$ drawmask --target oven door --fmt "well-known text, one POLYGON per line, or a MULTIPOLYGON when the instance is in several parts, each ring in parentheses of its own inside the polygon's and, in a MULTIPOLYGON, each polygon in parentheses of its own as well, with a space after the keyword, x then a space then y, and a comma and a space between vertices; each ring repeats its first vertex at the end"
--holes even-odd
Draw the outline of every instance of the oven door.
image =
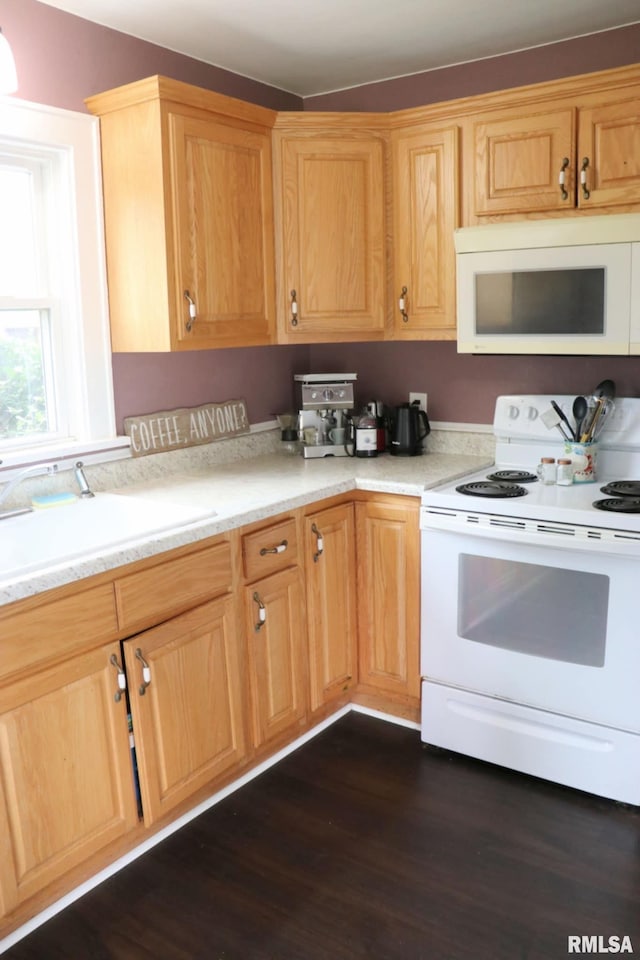
POLYGON ((426 528, 423 517, 422 544, 422 590, 421 669, 424 679, 510 702, 635 733, 640 733, 640 643, 635 606, 639 602, 640 558, 629 552, 622 555, 602 550, 596 541, 558 545, 558 536, 512 539, 508 532, 494 537, 468 531, 426 528))

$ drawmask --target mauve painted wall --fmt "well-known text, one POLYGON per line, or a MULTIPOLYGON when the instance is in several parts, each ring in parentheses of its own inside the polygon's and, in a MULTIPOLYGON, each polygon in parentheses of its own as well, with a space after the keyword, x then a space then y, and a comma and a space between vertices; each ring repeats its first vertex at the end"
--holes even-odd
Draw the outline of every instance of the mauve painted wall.
POLYGON ((493 58, 463 64, 304 99, 304 110, 373 111, 388 111, 415 107, 426 104, 454 99, 632 64, 640 61, 640 23, 631 26, 493 58))
MULTIPOLYGON (((404 401, 408 390, 427 390, 432 419, 475 423, 490 421, 496 394, 526 390, 533 392, 583 392, 605 377, 615 378, 620 392, 640 396, 640 363, 633 358, 595 359, 462 357, 451 343, 420 343, 412 344, 356 344, 253 348, 179 354, 118 354, 113 357, 114 383, 117 423, 125 416, 237 397, 246 398, 252 423, 259 422, 291 406, 293 372, 355 370, 359 375, 358 399, 381 398, 392 404, 404 401)), ((75 17, 33 0, 1 0, 1 27, 12 44, 17 62, 21 98, 82 111, 85 96, 158 73, 277 109, 301 109, 302 101, 292 95, 75 17)), ((390 110, 640 61, 640 27, 632 27, 530 51, 367 86, 324 97, 304 100, 304 109, 390 110)))

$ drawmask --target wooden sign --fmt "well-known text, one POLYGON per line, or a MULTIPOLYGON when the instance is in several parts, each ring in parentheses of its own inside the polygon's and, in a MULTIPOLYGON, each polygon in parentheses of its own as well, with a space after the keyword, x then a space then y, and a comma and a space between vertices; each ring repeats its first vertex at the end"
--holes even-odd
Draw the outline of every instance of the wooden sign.
POLYGON ((212 442, 249 432, 250 427, 245 400, 241 399, 208 404, 192 408, 183 408, 123 419, 125 434, 131 438, 131 453, 135 457, 212 442))

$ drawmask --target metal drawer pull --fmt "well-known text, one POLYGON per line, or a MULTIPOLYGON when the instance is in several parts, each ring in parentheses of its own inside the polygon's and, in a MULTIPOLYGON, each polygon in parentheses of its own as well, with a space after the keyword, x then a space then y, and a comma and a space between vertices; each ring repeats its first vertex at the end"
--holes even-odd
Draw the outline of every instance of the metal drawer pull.
POLYGON ((590 196, 590 192, 587 185, 587 169, 589 166, 589 158, 585 157, 582 162, 580 177, 580 181, 582 189, 584 199, 588 199, 590 196))
POLYGON ((269 554, 280 554, 285 552, 288 546, 288 542, 285 538, 281 543, 274 547, 266 548, 268 547, 263 547, 260 551, 260 555, 263 556, 269 554))
POLYGON ((188 301, 189 307, 189 319, 187 320, 186 327, 187 332, 191 332, 192 327, 195 320, 197 316, 197 311, 195 302, 191 296, 188 290, 184 290, 184 298, 188 301))
POLYGON ((114 666, 117 671, 117 679, 118 689, 114 695, 115 702, 119 702, 122 697, 122 693, 126 688, 126 676, 122 667, 115 654, 112 654, 109 663, 114 666))
POLYGON ((323 553, 324 548, 324 544, 323 537, 316 524, 314 522, 311 528, 312 532, 316 537, 316 551, 313 555, 313 561, 317 562, 323 553))
POLYGON ((151 682, 151 673, 150 668, 143 656, 140 648, 137 648, 135 652, 135 657, 142 663, 142 682, 139 688, 139 694, 143 696, 151 682))
POLYGON ((402 316, 403 322, 407 323, 409 318, 408 319, 408 314, 406 309, 407 305, 407 295, 408 291, 406 286, 402 286, 401 293, 398 303, 399 309, 402 316))
POLYGON ((297 293, 295 289, 293 289, 290 294, 291 300, 290 306, 291 316, 291 325, 295 327, 298 325, 298 312, 297 293))
POLYGON ((266 621, 266 609, 257 591, 253 595, 253 600, 257 603, 258 607, 258 622, 254 623, 254 628, 257 633, 260 630, 266 621))
POLYGON ((569 196, 565 186, 566 180, 566 174, 565 172, 570 162, 568 157, 563 158, 561 170, 559 174, 559 184, 561 192, 561 196, 563 200, 567 200, 569 196))

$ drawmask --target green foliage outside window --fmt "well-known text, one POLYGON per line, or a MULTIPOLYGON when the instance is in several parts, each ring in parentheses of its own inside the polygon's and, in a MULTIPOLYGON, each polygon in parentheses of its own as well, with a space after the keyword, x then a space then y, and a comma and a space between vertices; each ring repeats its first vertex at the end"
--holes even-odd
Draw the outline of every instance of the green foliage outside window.
POLYGON ((20 338, 0 335, 0 439, 8 439, 43 433, 48 430, 41 347, 38 339, 32 337, 20 338))

